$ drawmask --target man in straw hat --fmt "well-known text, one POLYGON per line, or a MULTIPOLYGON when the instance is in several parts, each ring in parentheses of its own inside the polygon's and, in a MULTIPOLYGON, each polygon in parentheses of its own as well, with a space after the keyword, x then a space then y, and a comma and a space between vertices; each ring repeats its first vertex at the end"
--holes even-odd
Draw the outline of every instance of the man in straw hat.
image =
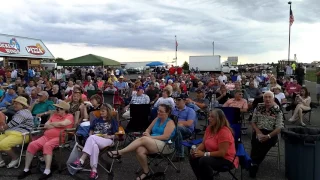
POLYGON ((118 89, 120 90, 125 89, 129 88, 128 87, 128 86, 127 82, 123 81, 124 79, 125 78, 121 75, 118 79, 118 81, 114 82, 114 86, 118 89))
POLYGON ((74 118, 72 114, 69 114, 70 104, 64 101, 60 101, 59 104, 54 104, 56 110, 45 124, 44 128, 46 129, 43 136, 36 140, 31 142, 27 148, 24 171, 18 176, 18 179, 22 179, 26 177, 32 173, 29 169, 33 158, 36 153, 40 150, 42 150, 46 166, 44 171, 42 175, 39 179, 46 179, 52 176, 51 170, 52 154, 54 148, 59 146, 59 140, 60 132, 65 129, 72 128, 74 123, 74 118))
MULTIPOLYGON (((22 133, 26 133, 30 131, 33 127, 33 117, 31 113, 28 109, 28 105, 27 100, 25 97, 19 96, 17 98, 13 100, 13 105, 16 112, 12 119, 9 123, 2 125, 1 124, 0 131, 4 134, 0 135, 0 167, 4 167, 6 165, 3 159, 2 160, 1 152, 5 152, 7 154, 11 157, 11 161, 7 166, 7 168, 11 168, 17 166, 19 162, 19 158, 11 148, 17 145, 21 145, 23 142, 23 138, 24 138, 22 133)), ((26 142, 30 141, 29 140, 29 136, 26 136, 26 142)))

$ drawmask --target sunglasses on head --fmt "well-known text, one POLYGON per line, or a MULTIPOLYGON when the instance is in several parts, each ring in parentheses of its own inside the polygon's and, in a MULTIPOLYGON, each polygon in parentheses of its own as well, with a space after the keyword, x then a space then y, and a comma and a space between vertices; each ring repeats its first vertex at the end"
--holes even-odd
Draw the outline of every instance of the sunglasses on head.
POLYGON ((103 103, 102 106, 106 107, 110 110, 112 110, 112 106, 111 105, 107 103, 103 103))

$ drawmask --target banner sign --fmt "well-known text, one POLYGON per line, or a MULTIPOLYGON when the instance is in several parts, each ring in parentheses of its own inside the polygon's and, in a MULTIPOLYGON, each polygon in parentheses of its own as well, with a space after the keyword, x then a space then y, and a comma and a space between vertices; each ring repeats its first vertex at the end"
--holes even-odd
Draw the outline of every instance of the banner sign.
POLYGON ((54 58, 50 51, 48 49, 41 40, 15 36, 0 34, 0 57, 18 57, 35 58, 48 59, 52 59, 54 58))

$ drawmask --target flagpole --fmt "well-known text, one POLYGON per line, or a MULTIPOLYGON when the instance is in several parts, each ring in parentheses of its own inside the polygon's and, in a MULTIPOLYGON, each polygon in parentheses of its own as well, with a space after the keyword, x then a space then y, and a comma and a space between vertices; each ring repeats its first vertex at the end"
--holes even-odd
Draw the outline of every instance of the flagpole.
POLYGON ((175 57, 176 67, 177 65, 177 47, 178 49, 177 42, 177 38, 175 34, 175 47, 176 45, 175 57))
MULTIPOLYGON (((291 38, 291 24, 290 20, 289 21, 289 38, 288 53, 288 64, 290 60, 290 52, 291 38)), ((290 5, 289 14, 289 19, 290 19, 291 15, 291 6, 292 2, 290 1, 287 3, 290 5)))

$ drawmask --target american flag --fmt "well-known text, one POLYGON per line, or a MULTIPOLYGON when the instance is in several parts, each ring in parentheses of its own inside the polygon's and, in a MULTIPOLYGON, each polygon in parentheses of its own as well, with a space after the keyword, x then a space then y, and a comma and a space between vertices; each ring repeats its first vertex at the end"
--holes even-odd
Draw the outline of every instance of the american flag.
POLYGON ((290 10, 290 18, 289 19, 290 25, 291 27, 294 21, 294 17, 291 9, 290 10))

